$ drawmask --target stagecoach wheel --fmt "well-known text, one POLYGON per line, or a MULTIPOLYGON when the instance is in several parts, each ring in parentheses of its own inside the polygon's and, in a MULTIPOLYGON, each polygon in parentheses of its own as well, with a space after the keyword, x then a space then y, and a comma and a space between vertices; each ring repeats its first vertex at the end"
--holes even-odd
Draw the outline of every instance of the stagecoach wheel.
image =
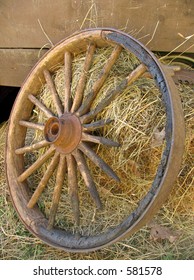
POLYGON ((7 180, 14 206, 25 226, 36 236, 51 246, 58 247, 70 252, 86 252, 96 250, 121 239, 135 232, 148 222, 167 197, 177 176, 180 166, 184 143, 184 124, 181 104, 173 82, 163 71, 162 67, 154 55, 140 43, 130 36, 122 32, 111 29, 91 29, 76 34, 59 43, 46 53, 33 69, 24 83, 16 100, 11 114, 7 138, 6 163, 7 180), (116 173, 99 155, 95 147, 96 143, 119 149, 119 143, 105 137, 96 135, 96 130, 109 124, 111 120, 105 119, 97 119, 98 115, 127 87, 142 77, 146 73, 150 73, 161 93, 166 113, 166 125, 165 129, 166 145, 152 185, 147 193, 139 202, 135 210, 117 225, 98 234, 89 236, 85 236, 78 232, 62 229, 55 225, 55 221, 65 176, 67 179, 70 198, 75 227, 79 227, 80 221, 80 210, 77 173, 81 176, 97 209, 102 209, 102 204, 99 193, 87 163, 88 159, 111 178, 119 182, 122 178, 118 177, 116 173), (128 70, 128 75, 113 89, 109 90, 104 98, 94 105, 96 97, 106 80, 117 59, 123 50, 134 54, 140 63, 133 71, 128 70), (105 48, 113 45, 113 50, 89 93, 85 92, 86 83, 94 55, 99 48, 105 48), (73 98, 71 92, 72 62, 74 55, 85 52, 85 60, 82 74, 78 83, 73 98), (49 216, 48 220, 37 203, 48 183, 55 172, 55 180, 49 216), (52 76, 58 65, 64 65, 64 71, 65 85, 63 103, 53 82, 52 76), (38 97, 41 88, 45 83, 49 87, 52 100, 56 113, 46 106, 38 97), (29 187, 30 176, 40 168, 46 161, 50 161, 44 174, 32 192, 29 187), (34 134, 40 131, 43 136, 42 141, 29 145, 25 144, 28 129, 34 130, 34 134), (26 166, 24 155, 32 154, 45 147, 45 152, 34 161, 30 166, 26 166), (42 123, 33 122, 31 116, 34 108, 40 110, 45 116, 46 120, 42 123))

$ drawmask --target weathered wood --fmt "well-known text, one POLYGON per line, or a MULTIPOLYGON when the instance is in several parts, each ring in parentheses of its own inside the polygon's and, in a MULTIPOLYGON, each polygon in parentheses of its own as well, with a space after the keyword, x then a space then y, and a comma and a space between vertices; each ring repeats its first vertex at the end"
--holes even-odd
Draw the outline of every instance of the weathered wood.
MULTIPOLYGON (((10 48, 40 48, 49 42, 42 30, 38 21, 38 18, 47 35, 54 44, 66 37, 81 29, 98 26, 107 26, 124 30, 137 38, 142 38, 141 41, 145 44, 151 39, 158 22, 158 26, 154 37, 148 47, 154 50, 170 51, 182 43, 183 39, 177 34, 180 33, 186 36, 193 34, 194 14, 194 2, 190 1, 176 0, 178 1, 169 0, 165 1, 161 0, 156 1, 150 0, 143 1, 125 0, 114 1, 110 0, 79 1, 79 5, 74 4, 75 1, 69 0, 64 1, 60 0, 47 0, 46 7, 44 1, 39 1, 38 4, 32 0, 27 1, 21 0, 19 6, 17 0, 6 0, 1 7, 1 11, 0 26, 4 27, 0 29, 1 47, 10 48)), ((183 51, 189 46, 193 44, 193 39, 178 50, 183 51)), ((191 50, 194 51, 194 46, 191 50)))
POLYGON ((80 216, 79 203, 78 190, 77 171, 76 161, 72 155, 69 155, 65 158, 67 158, 68 176, 68 188, 71 204, 74 218, 76 225, 79 225, 80 221, 80 216))
POLYGON ((71 89, 72 71, 72 56, 70 52, 65 52, 64 57, 65 72, 64 75, 65 75, 64 84, 65 89, 64 90, 64 112, 68 112, 70 111, 71 103, 71 89))
POLYGON ((99 196, 97 189, 92 177, 86 161, 84 156, 82 152, 78 150, 74 153, 74 154, 78 167, 86 185, 90 194, 94 201, 98 209, 101 209, 102 207, 102 203, 99 196))
POLYGON ((82 141, 91 142, 105 145, 113 147, 119 147, 120 145, 119 143, 107 138, 98 136, 91 135, 83 132, 82 135, 82 141))
POLYGON ((134 82, 146 72, 147 70, 146 66, 143 64, 141 64, 129 74, 127 78, 122 81, 115 89, 109 90, 104 99, 102 99, 94 109, 87 114, 83 115, 80 119, 82 123, 85 123, 91 120, 100 112, 114 100, 125 88, 134 82))
MULTIPOLYGON (((44 49, 40 51, 39 49, 1 49, 1 42, 0 43, 0 85, 20 87, 33 67, 37 62, 39 59, 47 50, 44 49)), ((0 28, 0 32, 1 34, 1 32, 3 28, 0 28)), ((2 41, 2 38, 0 34, 1 41, 2 41)), ((1 22, 1 18, 0 16, 0 20, 1 22)))
POLYGON ((97 121, 87 124, 83 124, 83 131, 92 131, 96 129, 104 127, 104 126, 109 124, 114 120, 108 119, 106 120, 101 120, 97 121))
MULTIPOLYGON (((17 211, 23 222, 30 231, 43 241, 51 245, 68 251, 77 252, 87 252, 99 249, 131 234, 138 230, 150 220, 168 196, 173 185, 180 170, 182 156, 184 151, 184 120, 181 108, 181 102, 178 95, 173 81, 169 79, 167 84, 165 77, 165 73, 158 62, 150 52, 132 38, 117 31, 107 31, 100 29, 82 32, 62 42, 52 49, 36 67, 22 88, 11 113, 8 132, 6 150, 6 169, 7 179, 12 200, 17 211), (88 41, 94 40, 97 45, 104 46, 106 36, 106 32, 125 45, 129 51, 131 46, 137 53, 139 59, 147 65, 161 92, 166 114, 166 144, 153 182, 148 191, 140 201, 132 212, 122 219, 118 225, 111 228, 98 234, 92 234, 92 236, 82 236, 75 233, 75 226, 69 230, 66 228, 47 230, 46 227, 48 222, 41 208, 37 207, 30 209, 28 207, 30 187, 27 182, 19 182, 18 177, 24 170, 24 165, 23 156, 16 155, 15 150, 24 145, 26 134, 26 129, 19 124, 19 120, 29 120, 33 109, 33 103, 29 102, 28 97, 29 93, 36 95, 37 91, 41 86, 42 81, 44 81, 42 73, 46 65, 49 70, 60 63, 66 50, 77 53, 81 50, 85 51, 88 41)), ((86 143, 80 144, 79 149, 90 159, 110 176, 118 180, 118 177, 110 168, 86 143)), ((44 154, 43 158, 39 158, 37 162, 28 169, 28 175, 24 173, 27 176, 47 159, 44 154)), ((58 183, 62 178, 65 172, 59 172, 58 168, 58 183)), ((54 204, 56 210, 58 204, 54 204)), ((62 166, 60 162, 59 169, 62 166)))
POLYGON ((22 120, 20 121, 19 122, 20 125, 28 128, 37 129, 41 131, 45 130, 44 129, 44 125, 39 123, 35 123, 27 121, 22 120))
POLYGON ((56 168, 59 161, 59 154, 56 152, 52 159, 52 160, 43 176, 40 181, 37 187, 30 200, 29 201, 27 206, 32 209, 37 202, 42 193, 45 188, 55 169, 56 168))
POLYGON ((46 68, 44 71, 44 76, 47 84, 50 90, 53 100, 54 103, 59 117, 60 116, 63 114, 63 109, 59 96, 57 92, 53 81, 50 73, 46 68))
POLYGON ((96 48, 95 44, 93 44, 91 43, 88 48, 86 55, 85 61, 83 69, 83 71, 80 78, 77 86, 75 95, 73 103, 71 110, 71 112, 75 112, 80 106, 84 95, 84 91, 87 79, 88 72, 91 66, 94 53, 96 48))
MULTIPOLYGON (((105 0, 84 1, 80 1, 80 5, 74 5, 71 0, 61 1, 63 0, 48 0, 45 8, 45 2, 40 0, 38 4, 34 1, 20 0, 20 6, 16 0, 6 0, 5 4, 1 5, 0 30, 0 36, 1 40, 0 45, 0 85, 20 86, 32 67, 38 61, 39 50, 44 46, 49 49, 50 43, 39 24, 41 24, 50 40, 54 44, 81 29, 99 26, 109 26, 116 29, 123 30, 141 41, 145 46, 148 42, 148 48, 155 51, 171 51, 176 48, 176 52, 194 52, 194 39, 193 35, 194 15, 194 1, 170 0, 165 1, 161 0, 156 1, 150 0, 145 1, 123 0, 117 1, 105 0)), ((41 55, 46 51, 41 50, 41 55)))
POLYGON ((107 61, 104 66, 99 75, 98 79, 95 81, 93 86, 91 92, 89 92, 84 101, 84 102, 76 112, 76 115, 81 116, 86 113, 87 113, 91 106, 96 96, 103 85, 109 74, 113 65, 114 65, 120 54, 122 50, 122 47, 118 45, 114 48, 114 49, 112 53, 107 61))
POLYGON ((85 143, 80 143, 78 147, 87 157, 104 171, 108 176, 112 178, 118 182, 120 182, 120 180, 118 176, 116 174, 97 154, 85 143))
POLYGON ((62 188, 65 177, 66 165, 66 160, 64 156, 65 155, 60 155, 60 159, 57 171, 55 187, 54 188, 53 194, 51 207, 49 217, 48 225, 48 229, 52 229, 54 225, 55 219, 57 212, 61 195, 62 188))
POLYGON ((34 96, 31 94, 29 94, 28 97, 29 100, 35 105, 43 112, 44 112, 47 117, 49 118, 54 116, 54 114, 41 102, 34 96))
POLYGON ((30 175, 40 167, 50 158, 53 153, 55 149, 55 148, 51 146, 47 152, 40 157, 27 169, 18 177, 18 181, 21 182, 25 181, 30 175))
POLYGON ((42 148, 50 144, 50 143, 45 140, 43 140, 41 141, 36 143, 28 146, 26 146, 16 149, 15 153, 18 154, 23 154, 27 152, 31 152, 38 149, 42 148))

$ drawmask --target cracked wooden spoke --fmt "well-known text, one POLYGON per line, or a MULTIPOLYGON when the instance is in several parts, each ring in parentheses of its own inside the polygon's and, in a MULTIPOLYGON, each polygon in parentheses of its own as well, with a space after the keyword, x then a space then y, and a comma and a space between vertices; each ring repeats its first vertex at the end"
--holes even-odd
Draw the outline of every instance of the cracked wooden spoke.
POLYGON ((78 147, 88 158, 103 170, 108 176, 112 178, 118 182, 120 182, 120 180, 119 178, 113 170, 95 153, 88 145, 84 143, 80 143, 78 147))
POLYGON ((50 142, 45 141, 47 140, 43 140, 39 142, 31 145, 29 146, 25 146, 21 148, 16 149, 15 153, 18 154, 23 154, 27 152, 31 152, 38 149, 42 148, 50 144, 48 143, 50 142))
POLYGON ((74 218, 76 225, 79 225, 80 221, 80 217, 79 202, 78 191, 77 172, 76 162, 73 156, 72 155, 68 155, 67 158, 68 177, 68 187, 71 204, 74 217, 74 218))
POLYGON ((35 171, 47 161, 51 156, 55 150, 55 148, 51 146, 48 151, 39 158, 26 170, 18 177, 18 181, 21 182, 23 182, 25 180, 35 171))
POLYGON ((47 117, 49 117, 49 118, 54 116, 54 114, 42 103, 34 96, 31 94, 29 94, 28 97, 29 100, 35 105, 43 112, 44 112, 47 117))
POLYGON ((114 141, 110 139, 104 138, 106 137, 101 137, 88 134, 83 132, 82 135, 82 141, 84 141, 96 143, 105 145, 113 147, 119 147, 120 145, 119 143, 114 141))
POLYGON ((140 64, 137 68, 130 73, 128 77, 121 82, 115 89, 111 90, 108 91, 107 94, 105 98, 99 102, 97 106, 87 114, 82 116, 80 119, 82 123, 88 122, 90 121, 99 113, 106 107, 121 93, 122 93, 125 88, 134 82, 140 77, 144 74, 147 69, 147 68, 144 64, 140 64))
POLYGON ((42 131, 44 130, 44 125, 43 124, 35 123, 28 121, 20 120, 19 123, 20 125, 25 127, 28 128, 36 129, 42 131))
POLYGON ((92 177, 86 161, 84 156, 81 151, 77 150, 74 154, 78 167, 86 185, 90 194, 94 201, 98 209, 100 209, 102 208, 102 204, 100 198, 95 184, 92 177))
POLYGON ((60 116, 63 114, 63 107, 60 100, 59 96, 57 92, 53 81, 50 73, 46 68, 43 73, 44 73, 44 76, 47 84, 50 90, 53 100, 54 103, 59 117, 60 116))
POLYGON ((106 120, 101 120, 97 121, 87 124, 83 124, 83 131, 87 131, 88 132, 93 131, 97 129, 102 128, 107 125, 111 123, 114 120, 108 119, 106 120))
POLYGON ((49 218, 48 225, 48 229, 52 229, 54 225, 55 219, 57 212, 60 199, 61 195, 62 188, 65 177, 66 169, 66 160, 64 155, 61 155, 57 171, 55 187, 54 188, 53 194, 52 201, 49 218))
POLYGON ((29 208, 33 208, 35 204, 36 204, 42 193, 45 188, 46 187, 49 180, 53 174, 53 173, 56 168, 59 161, 59 153, 56 152, 52 159, 52 160, 48 167, 35 191, 32 196, 27 205, 29 208))
POLYGON ((65 86, 64 93, 64 112, 68 112, 70 111, 71 103, 71 89, 72 71, 72 56, 70 52, 66 51, 64 55, 64 60, 65 74, 64 72, 65 77, 64 86, 65 86))
POLYGON ((88 48, 86 55, 85 61, 83 69, 83 71, 80 78, 77 86, 73 103, 71 110, 71 112, 75 112, 81 105, 83 99, 85 86, 86 84, 88 73, 89 70, 91 66, 93 58, 94 53, 96 48, 95 44, 93 44, 91 43, 88 48))
POLYGON ((122 47, 120 46, 116 46, 113 51, 110 57, 106 63, 100 74, 98 79, 94 84, 92 90, 86 97, 84 102, 77 111, 76 113, 78 116, 82 116, 84 114, 88 112, 97 94, 103 85, 109 74, 113 65, 114 65, 122 50, 122 47))

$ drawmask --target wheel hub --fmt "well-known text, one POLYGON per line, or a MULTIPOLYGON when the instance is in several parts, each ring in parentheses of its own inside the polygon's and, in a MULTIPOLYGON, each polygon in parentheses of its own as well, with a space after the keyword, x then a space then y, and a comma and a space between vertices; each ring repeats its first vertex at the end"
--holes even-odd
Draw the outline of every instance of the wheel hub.
POLYGON ((44 134, 46 140, 55 146, 58 151, 65 154, 68 154, 75 150, 79 143, 81 139, 82 127, 79 118, 73 114, 69 113, 64 113, 61 117, 57 118, 58 117, 53 117, 49 118, 45 125, 44 134))

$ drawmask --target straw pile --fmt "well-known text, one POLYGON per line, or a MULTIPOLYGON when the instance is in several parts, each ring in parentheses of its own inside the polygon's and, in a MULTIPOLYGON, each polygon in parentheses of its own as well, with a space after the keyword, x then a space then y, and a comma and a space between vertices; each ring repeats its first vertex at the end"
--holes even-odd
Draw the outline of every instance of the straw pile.
MULTIPOLYGON (((164 139, 165 113, 159 92, 152 79, 141 78, 128 88, 101 113, 97 118, 112 119, 112 123, 104 128, 97 131, 98 135, 102 135, 119 142, 122 146, 118 148, 109 148, 99 145, 95 145, 95 150, 116 173, 121 179, 121 183, 117 183, 110 179, 97 167, 88 160, 89 165, 104 206, 103 210, 99 212, 95 209, 81 177, 79 177, 79 189, 81 217, 80 233, 89 235, 100 233, 122 221, 129 213, 135 209, 139 201, 148 191, 153 181, 165 143, 164 139)), ((193 88, 189 86, 180 84, 178 88, 182 101, 186 125, 186 133, 185 152, 181 170, 173 191, 168 201, 156 217, 157 221, 161 224, 169 225, 176 224, 176 228, 183 231, 183 238, 180 242, 180 252, 183 247, 187 248, 193 238, 194 210, 193 200, 194 196, 193 179, 194 169, 193 165, 194 139, 193 129, 194 125, 194 101, 193 88)), ((157 252, 154 244, 149 242, 149 229, 145 227, 129 240, 115 245, 98 253, 90 254, 87 258, 113 258, 110 254, 114 254, 116 259, 121 258, 126 258, 126 248, 131 248, 131 257, 127 251, 127 258, 162 258, 163 253, 160 244, 157 252), (139 246, 142 241, 142 250, 135 249, 139 246)), ((110 88, 114 88, 122 79, 128 75, 129 71, 135 68, 139 63, 136 57, 123 51, 118 60, 111 71, 109 77, 97 96, 93 106, 99 102, 110 88)), ((74 230, 74 224, 68 194, 67 182, 65 180, 56 223, 59 227, 74 230)), ((86 92, 88 92, 103 66, 112 51, 112 47, 108 49, 100 49, 96 54, 88 78, 86 92)), ((55 173, 39 201, 39 206, 48 217, 51 204, 52 193, 55 182, 55 173)), ((73 67, 72 93, 73 95, 83 67, 84 55, 80 55, 74 58, 73 67)), ((62 65, 53 76, 54 81, 61 100, 63 101, 64 75, 64 70, 62 65)), ((48 87, 45 85, 41 90, 39 97, 48 108, 55 112, 48 87)), ((29 181, 30 189, 34 190, 48 165, 49 162, 31 176, 29 181)), ((26 143, 30 144, 43 138, 42 134, 28 129, 26 143)), ((45 152, 45 148, 25 156, 26 165, 30 165, 40 154, 45 152)), ((45 116, 35 107, 32 117, 33 120, 41 123, 46 121, 45 116)), ((2 205, 6 204, 5 189, 5 180, 1 174, 1 192, 4 198, 2 205)), ((59 253, 46 247, 50 254, 50 258, 63 258, 59 253)), ((9 235, 9 226, 2 223, 2 227, 9 235)), ((1 241, 6 248, 4 236, 1 241)), ((1 155, 1 166, 3 166, 3 155, 1 155)), ((4 137, 0 145, 4 147, 4 137)), ((74 258, 84 258, 76 254, 74 258)), ((188 254, 192 259, 191 250, 188 254)), ((171 248, 174 255, 176 250, 171 248)), ((7 255, 4 249, 5 259, 7 255)), ((7 239, 12 238, 10 234, 7 239)), ((0 128, 4 131, 5 127, 0 128)))

